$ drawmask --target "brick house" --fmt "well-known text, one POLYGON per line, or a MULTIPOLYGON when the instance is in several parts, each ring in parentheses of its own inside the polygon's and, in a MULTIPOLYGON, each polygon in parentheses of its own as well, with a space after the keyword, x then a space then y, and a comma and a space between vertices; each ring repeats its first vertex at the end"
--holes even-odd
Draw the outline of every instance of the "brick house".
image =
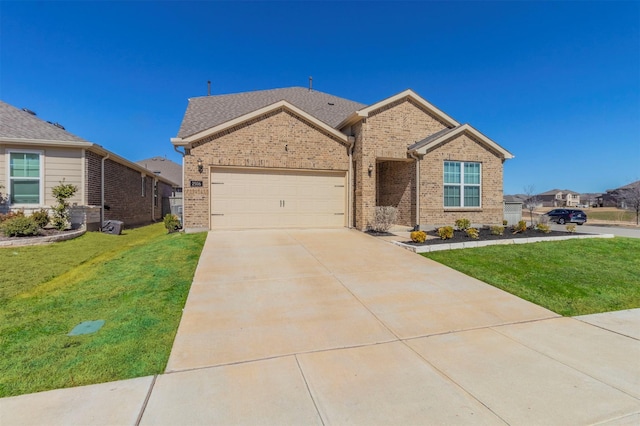
POLYGON ((451 224, 458 218, 465 217, 475 224, 500 224, 503 217, 503 163, 514 156, 468 124, 461 124, 409 89, 369 106, 306 88, 294 87, 224 95, 191 98, 177 136, 171 140, 175 147, 184 149, 184 227, 191 231, 217 229, 276 227, 354 227, 363 231, 371 223, 376 206, 395 206, 398 210, 398 224, 405 226, 451 224))
POLYGON ((79 191, 70 200, 73 226, 86 225, 88 230, 98 230, 102 220, 122 220, 126 227, 145 224, 162 219, 162 198, 170 195, 172 185, 170 181, 97 145, 68 132, 60 125, 41 120, 31 111, 18 109, 0 100, 0 189, 2 210, 22 210, 27 213, 56 204, 51 190, 62 181, 76 185, 79 191))

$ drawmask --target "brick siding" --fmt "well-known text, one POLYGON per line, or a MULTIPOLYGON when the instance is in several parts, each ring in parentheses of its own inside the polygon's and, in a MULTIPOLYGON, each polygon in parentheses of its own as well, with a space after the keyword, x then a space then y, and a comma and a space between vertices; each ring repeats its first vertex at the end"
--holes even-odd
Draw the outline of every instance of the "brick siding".
MULTIPOLYGON (((357 183, 355 198, 355 222, 356 228, 363 230, 368 227, 375 211, 377 190, 376 186, 378 169, 382 163, 377 164, 378 160, 395 159, 407 161, 407 147, 445 128, 447 126, 409 98, 404 98, 373 112, 359 124, 351 127, 356 139, 356 146, 354 150, 354 157, 357 165, 355 171, 357 183), (370 163, 374 169, 370 177, 368 169, 370 163)), ((408 213, 403 212, 403 221, 409 225, 411 221, 407 222, 408 213)), ((404 178, 415 180, 405 170, 404 178)), ((408 206, 406 201, 402 208, 406 210, 408 206)), ((407 188, 408 183, 403 186, 407 188)))
POLYGON ((278 109, 239 125, 208 137, 194 144, 185 158, 184 167, 185 178, 184 199, 184 227, 194 229, 209 229, 209 169, 214 166, 226 166, 315 170, 348 170, 348 154, 346 145, 324 130, 311 124, 285 109, 278 109), (190 187, 191 180, 204 182, 202 187, 190 187), (202 160, 204 168, 202 173, 198 172, 197 163, 198 159, 202 160))
MULTIPOLYGON (((162 182, 158 181, 158 195, 157 202, 154 197, 153 186, 155 176, 149 172, 145 180, 145 196, 142 195, 142 176, 140 172, 107 158, 105 162, 105 205, 110 208, 104 211, 104 220, 121 220, 126 227, 148 224, 162 219, 162 198, 171 196, 171 186, 162 182)), ((102 156, 87 150, 86 155, 86 189, 88 205, 101 206, 101 170, 102 156)))
POLYGON ((492 151, 466 134, 462 134, 427 153, 421 162, 420 169, 421 174, 420 191, 420 205, 421 224, 440 225, 453 225, 456 219, 467 218, 475 225, 482 225, 501 224, 503 219, 503 165, 498 153, 492 151), (455 161, 481 162, 481 208, 444 208, 444 190, 443 175, 444 161, 455 161))

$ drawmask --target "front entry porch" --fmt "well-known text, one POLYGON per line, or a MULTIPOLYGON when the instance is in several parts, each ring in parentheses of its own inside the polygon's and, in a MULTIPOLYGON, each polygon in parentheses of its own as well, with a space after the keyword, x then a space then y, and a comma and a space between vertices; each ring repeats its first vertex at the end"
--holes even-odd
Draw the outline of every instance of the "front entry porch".
POLYGON ((414 227, 418 222, 416 215, 416 161, 410 160, 386 160, 378 159, 376 162, 376 206, 392 206, 397 208, 398 214, 396 224, 414 227))

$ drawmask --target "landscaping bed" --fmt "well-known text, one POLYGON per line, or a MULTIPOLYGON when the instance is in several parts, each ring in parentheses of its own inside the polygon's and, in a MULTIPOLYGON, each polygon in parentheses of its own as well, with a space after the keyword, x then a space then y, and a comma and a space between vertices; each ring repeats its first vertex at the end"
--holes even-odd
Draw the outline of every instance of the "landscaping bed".
POLYGON ((423 243, 419 243, 408 240, 401 243, 414 246, 419 246, 439 244, 465 243, 470 242, 486 241, 509 240, 524 238, 555 237, 565 237, 575 235, 575 233, 560 231, 551 231, 547 233, 534 229, 528 228, 526 230, 514 233, 511 229, 505 229, 503 235, 494 235, 489 228, 480 228, 478 238, 473 240, 465 231, 454 230, 452 238, 446 239, 442 239, 438 234, 437 230, 427 231, 427 240, 423 243))

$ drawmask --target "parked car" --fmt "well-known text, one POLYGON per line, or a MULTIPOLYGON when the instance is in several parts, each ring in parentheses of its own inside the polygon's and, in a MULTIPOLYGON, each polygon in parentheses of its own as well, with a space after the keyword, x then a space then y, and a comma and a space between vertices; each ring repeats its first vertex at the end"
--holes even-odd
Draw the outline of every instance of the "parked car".
POLYGON ((587 222, 587 216, 585 212, 581 210, 575 209, 555 209, 546 213, 550 220, 559 224, 571 223, 575 223, 581 225, 587 222))

